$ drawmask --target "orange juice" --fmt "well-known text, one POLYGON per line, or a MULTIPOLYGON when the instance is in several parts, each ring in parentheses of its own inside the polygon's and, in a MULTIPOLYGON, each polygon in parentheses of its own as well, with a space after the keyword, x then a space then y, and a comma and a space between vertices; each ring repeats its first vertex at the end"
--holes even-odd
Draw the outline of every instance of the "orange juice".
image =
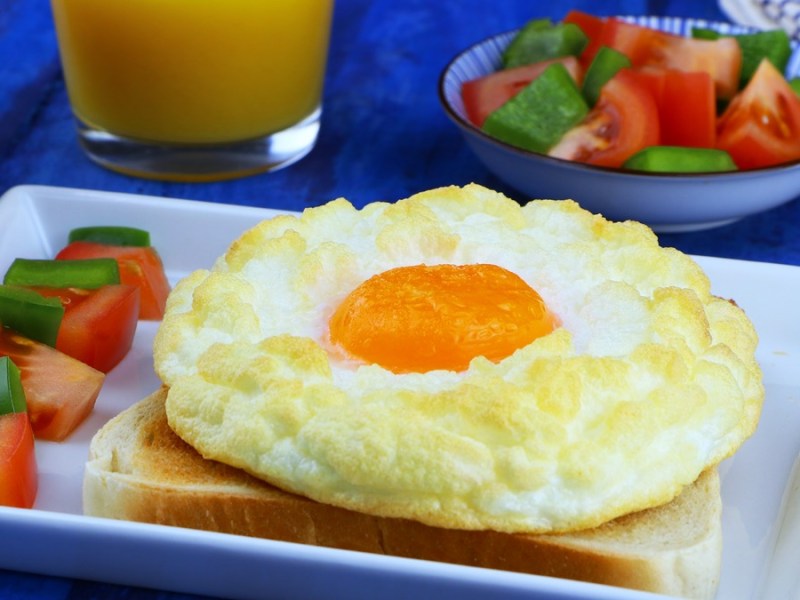
POLYGON ((90 126, 117 135, 146 141, 191 144, 225 143, 261 137, 288 128, 313 113, 320 104, 328 46, 333 0, 51 0, 70 103, 77 117, 90 126))

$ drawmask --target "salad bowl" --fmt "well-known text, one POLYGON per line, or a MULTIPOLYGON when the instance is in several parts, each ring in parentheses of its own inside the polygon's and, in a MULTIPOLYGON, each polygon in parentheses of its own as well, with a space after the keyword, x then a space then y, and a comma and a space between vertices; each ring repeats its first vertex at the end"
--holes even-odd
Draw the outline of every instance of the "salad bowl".
MULTIPOLYGON (((518 32, 508 31, 481 41, 460 53, 448 63, 440 75, 438 89, 440 101, 446 115, 460 130, 467 145, 493 174, 528 198, 573 199, 587 209, 613 220, 637 220, 660 232, 679 232, 701 230, 725 225, 794 200, 800 196, 800 161, 748 170, 716 173, 649 173, 595 166, 552 157, 519 148, 493 138, 468 120, 461 94, 461 87, 465 82, 485 76, 500 69, 503 51, 518 32)), ((620 17, 629 22, 685 36, 690 35, 693 28, 713 29, 723 34, 749 33, 753 29, 724 23, 668 17, 620 17)), ((800 71, 800 52, 795 44, 785 73, 787 78, 796 77, 800 71)))

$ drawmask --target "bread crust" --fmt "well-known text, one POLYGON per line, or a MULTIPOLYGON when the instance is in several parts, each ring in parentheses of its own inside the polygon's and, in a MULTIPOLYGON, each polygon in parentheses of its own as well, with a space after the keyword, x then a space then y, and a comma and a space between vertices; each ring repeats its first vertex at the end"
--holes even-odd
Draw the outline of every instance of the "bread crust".
POLYGON ((204 459, 169 428, 164 411, 165 389, 161 389, 111 420, 93 439, 84 479, 84 512, 90 515, 229 533, 277 540, 586 581, 691 598, 714 598, 721 564, 721 502, 717 469, 710 469, 671 503, 625 516, 587 531, 566 534, 532 535, 436 528, 409 520, 376 517, 316 502, 275 488, 232 467, 204 459))

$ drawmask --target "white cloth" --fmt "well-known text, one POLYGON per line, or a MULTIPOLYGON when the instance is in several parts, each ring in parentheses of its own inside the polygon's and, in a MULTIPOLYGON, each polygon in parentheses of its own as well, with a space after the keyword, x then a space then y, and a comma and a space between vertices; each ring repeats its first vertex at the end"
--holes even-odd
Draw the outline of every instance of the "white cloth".
POLYGON ((800 1, 796 0, 719 0, 719 5, 722 11, 733 21, 737 23, 762 29, 774 29, 780 27, 784 28, 795 41, 800 41, 800 1))

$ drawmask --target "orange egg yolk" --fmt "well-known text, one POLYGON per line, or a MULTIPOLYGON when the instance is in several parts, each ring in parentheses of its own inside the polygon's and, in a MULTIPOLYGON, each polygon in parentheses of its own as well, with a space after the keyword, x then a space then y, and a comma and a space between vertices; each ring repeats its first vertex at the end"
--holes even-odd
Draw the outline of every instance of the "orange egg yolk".
POLYGON ((539 294, 514 273, 495 265, 487 264, 445 265, 422 265, 394 268, 369 278, 346 297, 329 320, 331 342, 347 351, 349 355, 366 362, 377 364, 395 373, 422 372, 439 369, 464 371, 474 357, 481 356, 496 362, 552 331, 558 325, 539 294))

